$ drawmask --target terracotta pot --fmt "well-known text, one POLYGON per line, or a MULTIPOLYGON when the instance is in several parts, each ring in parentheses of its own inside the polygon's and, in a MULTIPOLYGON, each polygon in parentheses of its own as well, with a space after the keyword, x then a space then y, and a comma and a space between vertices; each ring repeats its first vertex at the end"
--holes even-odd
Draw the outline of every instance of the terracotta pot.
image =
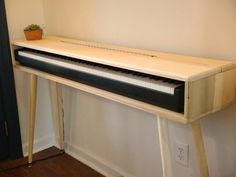
POLYGON ((42 39, 43 31, 41 30, 24 30, 24 33, 27 40, 41 40, 42 39))

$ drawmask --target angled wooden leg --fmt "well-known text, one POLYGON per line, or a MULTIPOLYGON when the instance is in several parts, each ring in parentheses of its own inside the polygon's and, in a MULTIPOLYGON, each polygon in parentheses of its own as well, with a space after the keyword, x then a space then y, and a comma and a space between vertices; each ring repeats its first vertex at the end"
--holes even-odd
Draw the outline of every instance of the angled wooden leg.
POLYGON ((34 138, 35 120, 36 107, 37 91, 37 76, 33 74, 31 74, 30 83, 30 101, 29 120, 29 125, 28 131, 29 129, 28 136, 28 161, 29 167, 32 163, 33 157, 33 150, 34 138))
MULTIPOLYGON (((62 150, 64 150, 64 110, 63 103, 62 90, 61 85, 53 81, 49 81, 50 91, 51 100, 52 112, 54 122, 54 126, 56 131, 57 132, 56 137, 59 136, 59 141, 60 142, 56 142, 59 144, 59 148, 62 150)), ((56 138, 57 139, 58 141, 58 138, 56 138)))
POLYGON ((202 134, 200 120, 198 120, 192 123, 192 129, 195 142, 196 149, 197 153, 197 157, 199 166, 200 172, 201 177, 209 177, 208 167, 206 155, 204 145, 202 134))
POLYGON ((163 172, 163 177, 173 177, 172 172, 171 162, 171 158, 169 142, 168 126, 168 122, 167 119, 162 119, 164 118, 157 117, 158 122, 157 122, 159 134, 160 149, 161 153, 162 166, 163 172))

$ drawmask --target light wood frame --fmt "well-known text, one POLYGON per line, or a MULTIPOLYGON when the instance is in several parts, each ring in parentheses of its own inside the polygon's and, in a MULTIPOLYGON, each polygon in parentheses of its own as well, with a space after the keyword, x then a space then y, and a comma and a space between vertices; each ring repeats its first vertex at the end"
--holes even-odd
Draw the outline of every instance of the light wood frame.
POLYGON ((162 164, 163 173, 163 177, 173 177, 173 175, 171 163, 171 155, 169 139, 168 126, 168 120, 164 118, 157 116, 157 122, 159 138, 160 148, 162 164))
MULTIPOLYGON (((132 69, 143 72, 149 72, 153 74, 180 80, 185 82, 184 109, 184 113, 178 113, 129 98, 106 91, 86 85, 70 80, 40 71, 20 65, 13 59, 14 68, 30 74, 31 78, 29 133, 29 151, 28 163, 31 164, 33 159, 33 147, 35 120, 37 85, 37 77, 41 77, 49 80, 51 100, 54 120, 58 123, 57 130, 59 137, 59 145, 62 150, 64 149, 64 125, 63 121, 64 117, 63 99, 62 94, 61 85, 65 85, 127 105, 153 114, 157 116, 157 123, 162 161, 163 177, 173 177, 171 165, 171 155, 169 143, 168 126, 168 120, 170 120, 185 124, 189 122, 192 126, 192 130, 198 157, 200 173, 201 177, 209 177, 207 161, 201 129, 200 123, 200 119, 207 115, 220 110, 232 103, 235 99, 235 84, 236 66, 233 62, 220 60, 213 60, 168 54, 161 53, 152 51, 148 51, 101 44, 97 44, 80 41, 80 45, 89 47, 93 45, 90 49, 92 54, 90 57, 86 50, 79 54, 78 46, 74 46, 78 41, 59 38, 53 38, 47 38, 41 41, 31 42, 22 40, 13 42, 12 49, 24 47, 63 55, 71 57, 80 58, 90 61, 94 61, 99 63, 103 62, 112 65, 122 66, 123 68, 132 69), (165 60, 160 61, 164 69, 156 65, 153 67, 145 68, 147 62, 145 57, 137 56, 135 55, 140 55, 157 57, 158 56, 165 60), (137 57, 137 61, 122 63, 125 60, 119 60, 119 57, 128 57, 135 60, 134 56, 119 53, 124 50, 129 54, 133 54, 137 57), (105 49, 110 48, 117 52, 110 56, 110 51, 106 52, 99 50, 93 50, 95 45, 100 49, 105 49), (186 76, 182 73, 181 69, 175 69, 175 63, 179 66, 190 66, 190 69, 184 71, 186 76), (172 73, 166 72, 169 71, 168 64, 170 64, 174 70, 172 73), (107 59, 108 56, 113 57, 107 59), (192 73, 191 69, 195 70, 192 73), (93 55, 95 53, 99 56, 93 55), (137 65, 132 65, 137 63, 137 65)), ((149 60, 150 62, 155 64, 155 60, 149 60)))
MULTIPOLYGON (((64 150, 64 112, 62 94, 61 86, 57 83, 53 81, 49 81, 50 88, 50 92, 52 107, 54 121, 59 124, 56 129, 59 135, 59 146, 61 150, 64 150)), ((157 116, 157 123, 159 138, 160 147, 163 173, 163 177, 173 177, 173 174, 171 166, 171 157, 169 141, 168 124, 168 120, 164 118, 157 116)), ((28 162, 30 168, 33 161, 33 145, 34 141, 35 119, 36 108, 37 96, 37 75, 31 74, 30 85, 30 99, 29 126, 28 131, 29 129, 28 162)), ((200 124, 199 120, 192 123, 193 133, 196 147, 199 166, 201 177, 209 177, 207 161, 204 146, 200 124)))
MULTIPOLYGON (((64 150, 64 113, 62 92, 61 87, 61 83, 96 95, 102 96, 109 99, 117 101, 118 99, 122 103, 132 106, 136 105, 139 110, 142 105, 143 110, 150 112, 150 107, 145 107, 145 103, 134 100, 102 90, 85 85, 72 81, 35 70, 20 66, 15 67, 15 68, 31 74, 30 108, 29 131, 29 148, 28 150, 29 154, 28 158, 28 162, 31 166, 33 158, 33 148, 35 120, 36 101, 37 89, 37 76, 45 78, 49 80, 50 92, 52 107, 54 121, 58 124, 54 127, 56 128, 59 135, 59 146, 61 150, 64 150)), ((161 155, 163 173, 163 177, 173 177, 173 174, 171 166, 171 155, 169 141, 168 124, 168 120, 164 117, 159 116, 156 111, 157 119, 157 123, 161 155)), ((201 177, 209 177, 207 161, 201 130, 200 123, 200 119, 191 122, 197 153, 201 177)))
POLYGON ((64 114, 64 109, 62 92, 62 88, 61 84, 57 83, 53 81, 49 81, 50 93, 51 102, 52 112, 54 123, 54 128, 56 131, 56 139, 60 139, 59 140, 57 143, 62 151, 64 151, 64 114))
POLYGON ((31 166, 33 159, 33 149, 34 139, 35 121, 36 112, 37 94, 37 75, 31 74, 30 77, 30 106, 29 113, 28 136, 28 162, 29 166, 31 166))
POLYGON ((109 92, 92 87, 46 73, 19 65, 13 58, 13 62, 16 68, 56 82, 100 96, 152 113, 161 117, 182 123, 190 123, 207 115, 220 110, 232 103, 235 98, 235 86, 236 64, 231 61, 223 60, 216 60, 197 57, 186 56, 145 50, 135 49, 98 43, 81 41, 71 39, 56 37, 47 37, 42 40, 33 41, 19 40, 12 41, 12 51, 15 49, 24 47, 62 55, 66 56, 109 65, 165 77, 179 80, 185 82, 184 111, 183 113, 179 113, 145 103, 109 92))

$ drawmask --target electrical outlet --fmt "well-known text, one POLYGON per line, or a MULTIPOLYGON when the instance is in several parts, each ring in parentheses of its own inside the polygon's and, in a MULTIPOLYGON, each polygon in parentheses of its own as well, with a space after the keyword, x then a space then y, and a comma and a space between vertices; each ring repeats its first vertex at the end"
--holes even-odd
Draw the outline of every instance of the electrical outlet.
POLYGON ((176 162, 177 162, 185 166, 188 166, 189 146, 188 144, 180 143, 181 142, 176 142, 175 157, 176 162))

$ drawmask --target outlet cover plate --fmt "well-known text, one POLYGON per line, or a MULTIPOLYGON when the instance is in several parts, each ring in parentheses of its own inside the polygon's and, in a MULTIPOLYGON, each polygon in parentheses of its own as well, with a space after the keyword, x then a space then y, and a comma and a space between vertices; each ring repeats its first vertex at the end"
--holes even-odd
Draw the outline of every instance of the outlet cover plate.
POLYGON ((175 154, 175 158, 176 162, 177 162, 187 167, 188 167, 189 153, 189 145, 187 144, 176 141, 175 154))

